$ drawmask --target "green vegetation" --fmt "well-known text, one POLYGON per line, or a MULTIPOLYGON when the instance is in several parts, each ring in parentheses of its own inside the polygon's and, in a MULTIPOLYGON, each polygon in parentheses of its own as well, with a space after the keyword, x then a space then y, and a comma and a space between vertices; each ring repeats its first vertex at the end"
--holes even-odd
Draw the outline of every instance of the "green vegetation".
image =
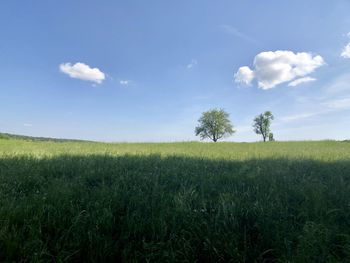
POLYGON ((346 142, 325 141, 319 142, 215 143, 105 144, 107 143, 31 141, 8 139, 0 139, 0 262, 118 262, 309 262, 350 262, 350 144, 346 142))
POLYGON ((215 142, 231 135, 235 132, 231 123, 229 119, 229 114, 222 109, 213 109, 208 111, 204 112, 198 121, 199 123, 195 130, 195 135, 200 136, 201 140, 205 139, 209 139, 215 142))
POLYGON ((36 141, 43 141, 62 142, 74 142, 72 141, 79 142, 88 142, 83 140, 64 139, 55 138, 39 137, 35 137, 22 135, 18 135, 6 133, 0 133, 0 139, 15 139, 19 140, 36 141))
POLYGON ((262 135, 263 139, 264 143, 268 137, 270 141, 273 141, 273 135, 270 131, 270 128, 271 122, 274 118, 273 114, 269 111, 267 111, 262 114, 260 114, 254 118, 253 127, 256 134, 262 135), (272 134, 272 138, 270 137, 272 134))

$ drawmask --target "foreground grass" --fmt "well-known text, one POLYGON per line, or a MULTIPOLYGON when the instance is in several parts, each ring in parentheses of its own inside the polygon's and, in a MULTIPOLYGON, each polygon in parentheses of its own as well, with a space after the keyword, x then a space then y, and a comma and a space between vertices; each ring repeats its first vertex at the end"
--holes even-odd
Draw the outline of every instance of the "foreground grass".
POLYGON ((141 262, 350 262, 350 143, 329 141, 321 142, 251 143, 218 143, 125 144, 32 142, 9 140, 0 140, 0 261, 108 262, 112 261, 141 262))

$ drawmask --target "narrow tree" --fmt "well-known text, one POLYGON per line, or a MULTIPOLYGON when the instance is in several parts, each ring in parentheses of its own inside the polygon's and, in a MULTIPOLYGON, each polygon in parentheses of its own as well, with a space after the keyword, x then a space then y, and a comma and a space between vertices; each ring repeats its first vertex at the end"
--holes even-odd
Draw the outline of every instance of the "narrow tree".
POLYGON ((264 143, 266 140, 269 136, 270 132, 270 128, 271 122, 274 118, 274 117, 270 111, 266 111, 266 112, 255 117, 253 125, 254 131, 258 134, 262 135, 264 143))
POLYGON ((209 139, 215 142, 219 141, 218 140, 231 135, 235 132, 231 123, 229 119, 229 114, 222 109, 213 109, 206 112, 202 113, 202 115, 198 121, 199 125, 195 129, 195 135, 200 136, 201 140, 205 139, 209 139))

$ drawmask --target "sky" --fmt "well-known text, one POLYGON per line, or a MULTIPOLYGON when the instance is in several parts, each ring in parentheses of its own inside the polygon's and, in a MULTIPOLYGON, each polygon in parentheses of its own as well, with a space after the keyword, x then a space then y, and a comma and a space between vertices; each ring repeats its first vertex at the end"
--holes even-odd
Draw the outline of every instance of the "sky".
POLYGON ((24 135, 120 142, 190 141, 200 139, 193 134, 201 113, 213 108, 222 108, 228 112, 237 132, 226 141, 257 141, 262 139, 253 132, 252 123, 255 116, 267 110, 272 111, 275 117, 271 128, 276 140, 291 140, 350 139, 350 0, 300 0, 288 1, 230 0, 212 1, 208 0, 94 1, 85 0, 37 1, 1 0, 0 5, 0 99, 0 131, 24 135))

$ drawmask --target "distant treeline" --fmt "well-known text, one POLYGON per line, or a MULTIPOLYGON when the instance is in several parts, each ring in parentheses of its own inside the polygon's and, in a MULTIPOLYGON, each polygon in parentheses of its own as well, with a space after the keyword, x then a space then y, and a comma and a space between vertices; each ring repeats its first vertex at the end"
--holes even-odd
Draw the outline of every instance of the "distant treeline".
POLYGON ((43 137, 35 137, 22 135, 18 135, 6 133, 0 133, 0 139, 15 139, 31 141, 42 141, 61 142, 92 142, 87 140, 68 139, 53 138, 43 137))

